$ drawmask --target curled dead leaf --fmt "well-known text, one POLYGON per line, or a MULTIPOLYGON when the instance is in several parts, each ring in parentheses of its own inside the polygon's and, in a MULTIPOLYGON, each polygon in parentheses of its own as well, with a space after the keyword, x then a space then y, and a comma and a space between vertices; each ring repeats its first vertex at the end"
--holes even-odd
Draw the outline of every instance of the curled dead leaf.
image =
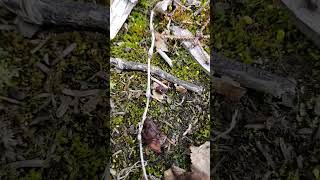
POLYGON ((192 146, 190 147, 191 153, 191 155, 190 156, 193 170, 199 171, 205 173, 209 176, 210 174, 210 142, 205 142, 205 143, 198 147, 192 146))
POLYGON ((164 94, 161 94, 156 91, 157 90, 152 90, 152 92, 153 98, 154 98, 159 101, 160 101, 161 103, 164 98, 164 94))
POLYGON ((176 91, 177 91, 182 94, 183 94, 187 93, 187 89, 185 87, 175 84, 176 91))
POLYGON ((166 40, 164 39, 160 33, 156 32, 155 33, 155 45, 156 49, 160 49, 161 50, 164 52, 168 52, 169 51, 168 48, 166 40))
POLYGON ((217 93, 225 96, 231 100, 236 102, 240 100, 245 94, 246 93, 246 89, 242 87, 241 87, 239 83, 234 81, 230 78, 226 77, 223 77, 219 78, 213 78, 213 82, 214 88, 217 93))
POLYGON ((191 172, 187 172, 183 169, 180 168, 176 166, 172 166, 172 167, 164 172, 164 180, 209 180, 209 176, 205 173, 198 170, 194 170, 191 172))
POLYGON ((191 168, 191 172, 186 172, 185 170, 173 165, 172 167, 164 172, 164 180, 209 180, 210 178, 210 142, 205 142, 205 143, 198 147, 192 146, 190 147, 191 153, 191 161, 192 163, 191 168))
POLYGON ((161 153, 161 148, 162 140, 161 142, 162 137, 162 133, 161 133, 156 125, 151 119, 147 118, 144 123, 144 125, 142 133, 143 142, 147 144, 150 148, 152 150, 157 153, 161 153))
POLYGON ((163 86, 164 85, 159 84, 156 82, 154 82, 152 88, 153 89, 158 93, 161 94, 165 94, 167 92, 168 88, 163 86))

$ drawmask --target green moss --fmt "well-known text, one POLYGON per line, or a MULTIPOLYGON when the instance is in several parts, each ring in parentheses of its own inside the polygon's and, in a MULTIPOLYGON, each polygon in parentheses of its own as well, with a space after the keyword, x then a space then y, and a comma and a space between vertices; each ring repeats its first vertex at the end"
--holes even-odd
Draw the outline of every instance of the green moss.
POLYGON ((289 18, 289 13, 285 10, 280 8, 280 4, 274 1, 248 0, 241 3, 237 3, 237 8, 232 9, 232 14, 230 10, 225 12, 221 11, 216 12, 214 22, 213 35, 214 48, 215 48, 229 58, 240 58, 243 62, 252 63, 254 59, 258 59, 260 57, 267 57, 275 61, 280 60, 278 59, 288 53, 295 54, 299 54, 308 58, 316 55, 317 59, 320 51, 316 48, 312 48, 314 45, 302 35, 289 18), (305 49, 313 49, 306 53, 305 49))
POLYGON ((32 169, 33 170, 30 170, 26 177, 26 180, 41 180, 42 178, 41 177, 41 173, 32 169))
MULTIPOLYGON (((145 93, 147 77, 145 72, 123 72, 121 73, 111 73, 112 85, 111 92, 115 107, 115 112, 124 112, 124 115, 116 115, 111 120, 111 127, 116 130, 112 138, 115 144, 113 144, 113 153, 120 151, 121 152, 113 157, 113 161, 112 168, 118 171, 132 165, 139 160, 139 150, 137 146, 136 134, 129 134, 128 130, 132 125, 136 127, 141 120, 146 101, 145 93), (133 94, 129 100, 130 90, 142 90, 140 97, 133 97, 133 94)), ((116 37, 111 43, 111 56, 142 63, 147 63, 147 54, 150 44, 149 20, 150 10, 157 1, 140 1, 130 14, 127 21, 128 29, 122 28, 116 37)), ((190 114, 196 105, 194 104, 189 104, 182 106, 174 106, 181 101, 182 95, 171 89, 167 94, 173 101, 169 104, 165 102, 162 104, 155 100, 151 101, 148 113, 148 117, 154 120, 161 130, 169 137, 183 133, 191 122, 190 114)), ((151 60, 152 65, 159 67, 164 70, 183 80, 189 81, 200 82, 204 84, 209 84, 207 75, 187 51, 173 40, 169 40, 168 46, 171 51, 167 53, 173 61, 174 67, 170 68, 160 56, 155 52, 151 60)), ((177 146, 171 146, 171 152, 165 152, 160 156, 155 154, 146 147, 144 149, 150 153, 144 157, 148 160, 147 172, 158 177, 163 177, 163 172, 173 164, 178 165, 183 168, 189 168, 190 162, 190 158, 187 152, 190 144, 182 142, 177 146)), ((204 23, 209 16, 206 9, 199 17, 191 17, 192 11, 179 12, 175 17, 174 23, 187 28, 193 32, 200 28, 199 24, 204 23), (184 23, 188 21, 193 24, 184 23)), ((163 31, 168 22, 165 18, 159 18, 158 15, 155 19, 156 29, 159 32, 163 31)), ((202 136, 198 135, 197 140, 202 143, 208 139, 209 126, 201 125, 201 128, 208 128, 201 132, 202 136)), ((141 179, 141 174, 140 169, 129 176, 135 179, 141 179)), ((189 100, 197 96, 190 91, 187 96, 189 100)), ((208 119, 200 117, 204 124, 209 124, 208 119)), ((199 99, 203 101, 208 100, 208 96, 199 99)), ((203 33, 209 33, 207 27, 203 33)), ((209 106, 199 105, 206 109, 209 106)), ((200 131, 200 128, 194 131, 200 131)))

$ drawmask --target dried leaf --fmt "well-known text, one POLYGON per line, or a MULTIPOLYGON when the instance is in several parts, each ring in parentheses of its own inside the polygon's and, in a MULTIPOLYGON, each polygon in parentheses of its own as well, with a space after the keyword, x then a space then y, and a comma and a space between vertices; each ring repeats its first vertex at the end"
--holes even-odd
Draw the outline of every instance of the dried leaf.
POLYGON ((198 170, 196 170, 192 172, 187 172, 183 169, 180 168, 176 166, 172 166, 171 168, 165 171, 164 176, 164 180, 209 180, 209 176, 205 173, 198 170))
POLYGON ((194 172, 189 172, 179 176, 177 176, 177 180, 209 180, 209 176, 205 173, 198 171, 192 171, 194 172))
POLYGON ((166 40, 164 39, 160 33, 156 32, 155 33, 155 45, 156 49, 160 49, 165 52, 166 52, 170 51, 168 49, 166 40))
POLYGON ((187 93, 187 89, 182 86, 178 85, 175 84, 176 91, 178 91, 178 92, 183 94, 187 93))
POLYGON ((173 173, 171 169, 171 168, 167 170, 164 172, 164 180, 176 180, 176 178, 173 173))
POLYGON ((144 127, 142 132, 142 136, 144 143, 146 143, 153 151, 157 153, 161 153, 161 133, 156 125, 153 121, 148 118, 147 118, 144 123, 144 127))
POLYGON ((21 17, 17 17, 15 20, 16 28, 18 31, 19 32, 24 36, 30 38, 39 30, 39 25, 37 25, 24 21, 21 17))
POLYGON ((191 157, 192 166, 196 169, 208 175, 209 177, 210 173, 210 142, 205 142, 205 143, 198 147, 192 146, 190 148, 191 152, 190 159, 191 157))
POLYGON ((198 147, 192 146, 190 148, 191 152, 192 172, 187 172, 183 169, 180 168, 176 166, 173 166, 169 169, 165 171, 164 176, 164 180, 209 180, 210 172, 210 142, 205 142, 205 143, 198 147))
POLYGON ((213 81, 214 87, 217 93, 221 94, 225 96, 234 101, 238 101, 243 97, 246 92, 246 89, 240 86, 240 84, 227 77, 223 77, 221 78, 214 78, 213 81))
POLYGON ((153 98, 154 98, 159 101, 162 102, 163 98, 164 100, 164 95, 159 93, 155 90, 152 90, 153 98))
POLYGON ((164 180, 176 180, 176 176, 179 176, 185 173, 186 171, 183 169, 177 166, 175 166, 173 165, 172 167, 164 172, 164 180))
POLYGON ((155 83, 154 81, 152 89, 154 89, 157 93, 161 94, 165 94, 166 93, 168 89, 160 84, 159 85, 156 81, 155 83))

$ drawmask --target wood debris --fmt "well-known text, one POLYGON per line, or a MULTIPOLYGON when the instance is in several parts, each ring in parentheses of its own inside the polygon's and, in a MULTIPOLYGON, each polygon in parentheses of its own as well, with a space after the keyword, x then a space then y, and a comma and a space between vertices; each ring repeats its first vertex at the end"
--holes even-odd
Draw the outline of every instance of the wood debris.
MULTIPOLYGON (((153 66, 151 66, 151 74, 156 75, 173 83, 180 85, 189 90, 197 93, 201 93, 204 91, 203 87, 178 79, 172 75, 164 71, 157 67, 153 66)), ((118 58, 110 58, 110 64, 120 70, 131 70, 147 72, 147 65, 142 63, 126 61, 122 59, 118 58)))
POLYGON ((26 160, 13 162, 8 164, 8 166, 16 168, 40 168, 45 166, 45 162, 44 160, 40 160, 36 159, 34 160, 26 160))
POLYGON ((103 92, 104 91, 100 89, 84 90, 74 90, 68 89, 64 89, 63 88, 62 93, 69 96, 78 97, 94 96, 96 96, 103 92))
POLYGON ((70 105, 72 101, 72 98, 63 96, 61 96, 61 103, 56 112, 56 116, 59 118, 60 118, 66 113, 69 108, 70 105))
MULTIPOLYGON (((191 41, 193 40, 184 39, 186 40, 181 40, 183 45, 189 52, 194 58, 202 67, 205 71, 205 72, 209 74, 210 72, 210 57, 206 51, 198 44, 193 44, 195 43, 191 41)), ((172 31, 174 36, 183 37, 194 37, 192 33, 189 30, 178 27, 173 25, 171 28, 172 31)))
POLYGON ((58 58, 55 59, 52 63, 52 65, 55 65, 56 64, 61 60, 72 52, 77 46, 77 44, 75 43, 73 43, 69 45, 58 57, 58 58))
POLYGON ((281 77, 266 71, 251 66, 227 59, 223 57, 218 55, 215 51, 212 51, 211 54, 212 61, 211 62, 212 69, 216 74, 229 77, 240 84, 241 86, 252 89, 269 94, 273 95, 273 96, 278 98, 282 98, 283 104, 291 107, 293 103, 290 103, 294 100, 296 91, 296 82, 288 78, 281 77))
POLYGON ((36 65, 41 71, 47 75, 50 73, 50 69, 45 65, 39 62, 37 62, 36 65))
POLYGON ((42 42, 37 45, 39 46, 37 46, 33 49, 31 51, 32 54, 36 53, 36 52, 42 48, 48 41, 51 37, 52 36, 47 36, 42 42))
POLYGON ((13 104, 20 105, 23 103, 19 101, 8 97, 0 96, 0 100, 8 102, 13 104))
POLYGON ((119 31, 129 15, 136 4, 137 4, 138 0, 113 0, 110 9, 110 28, 110 35, 111 41, 116 36, 119 31))

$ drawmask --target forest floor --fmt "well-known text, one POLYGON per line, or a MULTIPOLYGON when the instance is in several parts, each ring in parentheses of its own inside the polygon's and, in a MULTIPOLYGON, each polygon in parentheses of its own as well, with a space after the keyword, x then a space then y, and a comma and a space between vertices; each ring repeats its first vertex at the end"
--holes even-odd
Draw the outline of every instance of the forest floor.
MULTIPOLYGON (((151 34, 149 32, 149 14, 156 1, 141 0, 130 15, 124 27, 112 41, 109 49, 108 36, 102 33, 79 31, 65 28, 43 29, 32 39, 22 37, 19 33, 9 28, 13 25, 14 15, 0 8, 0 25, 9 25, 7 30, 0 30, 0 179, 60 179, 101 179, 106 169, 109 153, 112 155, 111 169, 114 175, 140 161, 137 137, 137 124, 141 120, 146 100, 145 94, 147 75, 142 72, 119 72, 112 69, 109 82, 109 50, 112 57, 122 58, 132 61, 146 63, 151 34), (57 59, 67 47, 72 48, 72 43, 77 43, 73 51, 54 65, 48 63, 57 59), (45 45, 34 53, 30 52, 47 38, 45 45), (110 89, 111 99, 106 95, 110 89)), ((293 77, 297 82, 297 101, 292 109, 284 106, 275 98, 250 90, 237 104, 215 93, 211 94, 211 116, 209 106, 209 77, 176 40, 169 41, 170 51, 169 56, 174 60, 174 65, 171 69, 158 54, 154 55, 151 63, 179 78, 205 87, 206 91, 200 95, 192 92, 182 94, 171 88, 166 95, 170 98, 164 104, 152 99, 148 116, 152 119, 169 139, 175 141, 176 145, 164 148, 162 154, 157 155, 144 145, 145 157, 148 162, 147 169, 148 173, 159 178, 163 178, 163 172, 173 164, 186 169, 190 168, 189 147, 201 145, 210 138, 214 139, 216 133, 229 129, 235 109, 239 111, 236 124, 227 135, 211 143, 213 158, 211 162, 213 168, 211 172, 217 179, 320 179, 320 173, 320 87, 320 50, 299 31, 292 22, 288 13, 277 0, 240 0, 236 1, 218 0, 213 14, 211 35, 213 48, 220 54, 284 76, 293 77), (195 119, 199 119, 190 134, 183 138, 182 134, 195 119)), ((200 16, 194 17, 186 12, 176 14, 176 23, 194 33, 204 25, 209 16, 209 10, 205 9, 200 16)), ((162 31, 168 20, 156 17, 157 30, 162 31)), ((141 169, 137 168, 130 174, 130 178, 138 180, 141 176, 141 169)), ((209 40, 204 40, 202 45, 209 46, 209 40)), ((205 28, 204 34, 209 34, 209 28, 205 28)))
MULTIPOLYGON (((122 170, 133 165, 140 160, 137 136, 137 127, 142 117, 146 99, 145 95, 147 76, 142 72, 118 72, 111 68, 111 75, 108 74, 110 66, 108 58, 110 51, 111 56, 137 62, 147 63, 147 52, 150 46, 149 19, 150 12, 156 1, 141 0, 129 16, 125 26, 111 43, 111 51, 109 47, 108 35, 101 33, 82 31, 63 27, 57 28, 45 27, 32 38, 26 38, 14 30, 13 22, 15 16, 4 9, 0 9, 0 22, 6 30, 0 30, 0 155, 0 179, 101 179, 107 169, 108 155, 112 154, 111 172, 117 174, 122 170), (72 50, 65 57, 58 59, 66 49, 72 50), (35 52, 31 52, 44 41, 43 46, 35 52), (109 88, 111 97, 107 96, 109 88)), ((181 94, 173 88, 168 91, 166 101, 162 103, 152 99, 148 116, 170 140, 175 141, 176 145, 164 148, 162 153, 158 155, 145 146, 148 173, 159 178, 163 177, 163 172, 174 164, 186 169, 190 167, 190 158, 189 149, 190 145, 198 146, 209 140, 210 133, 209 108, 209 79, 207 75, 185 50, 181 47, 177 41, 170 41, 170 49, 169 55, 173 60, 174 66, 172 70, 157 53, 153 58, 151 63, 183 80, 192 82, 205 88, 205 92, 198 94, 191 92, 181 94), (182 135, 197 118, 198 122, 191 130, 190 134, 184 137, 182 135)), ((208 7, 201 16, 193 18, 188 14, 176 14, 176 24, 187 28, 193 32, 201 27, 209 17, 208 7), (179 24, 183 19, 187 22, 179 24), (198 22, 194 24, 189 22, 198 22)), ((160 31, 167 24, 166 20, 156 17, 156 29, 160 31)), ((141 169, 137 168, 130 175, 130 179, 141 179, 141 169)), ((209 27, 204 31, 209 35, 209 27)))
POLYGON ((238 112, 235 125, 227 135, 212 142, 211 149, 213 156, 213 168, 211 172, 218 179, 320 179, 320 108, 320 93, 319 89, 320 81, 320 50, 303 34, 295 27, 288 11, 277 1, 246 0, 240 1, 218 0, 215 6, 212 32, 213 49, 221 55, 264 69, 283 76, 294 78, 297 83, 297 98, 293 108, 283 106, 280 101, 267 95, 250 90, 238 103, 234 103, 217 94, 213 95, 211 104, 213 121, 211 125, 213 129, 211 138, 215 138, 217 131, 225 131, 231 126, 232 116, 237 108, 238 112))
MULTIPOLYGON (((152 59, 151 64, 156 66, 180 79, 202 86, 206 89, 201 95, 190 91, 185 94, 180 93, 174 89, 173 83, 167 94, 167 100, 161 103, 153 98, 148 113, 148 117, 155 122, 160 129, 175 145, 170 144, 170 147, 165 147, 160 155, 156 154, 145 146, 147 164, 147 172, 156 177, 163 178, 163 173, 174 164, 185 169, 190 169, 190 152, 189 148, 191 145, 198 146, 209 140, 210 133, 209 86, 210 82, 208 76, 198 63, 192 57, 181 45, 179 41, 175 40, 168 40, 168 46, 170 51, 168 54, 173 61, 173 68, 169 67, 159 54, 155 53, 152 59), (195 120, 198 120, 186 137, 182 135, 195 120)), ((146 101, 145 91, 146 93, 147 77, 145 72, 123 72, 119 73, 113 69, 111 71, 111 89, 112 111, 111 119, 112 161, 112 168, 116 173, 140 161, 137 137, 137 124, 141 121, 146 101)), ((158 1, 147 1, 143 0, 138 2, 125 23, 126 28, 122 28, 116 37, 111 43, 111 57, 123 58, 123 59, 136 62, 147 63, 147 53, 151 43, 151 34, 149 31, 149 25, 150 11, 158 1)), ((209 18, 209 6, 197 17, 192 17, 192 11, 182 11, 178 10, 173 15, 172 23, 188 29, 194 33, 202 27, 209 18)), ((154 23, 156 31, 160 33, 165 30, 168 20, 160 16, 156 16, 154 23)), ((136 168, 129 177, 133 179, 141 179, 141 168, 136 168)), ((208 51, 209 39, 205 39, 202 43, 208 51)), ((203 32, 209 35, 209 25, 203 32)))

